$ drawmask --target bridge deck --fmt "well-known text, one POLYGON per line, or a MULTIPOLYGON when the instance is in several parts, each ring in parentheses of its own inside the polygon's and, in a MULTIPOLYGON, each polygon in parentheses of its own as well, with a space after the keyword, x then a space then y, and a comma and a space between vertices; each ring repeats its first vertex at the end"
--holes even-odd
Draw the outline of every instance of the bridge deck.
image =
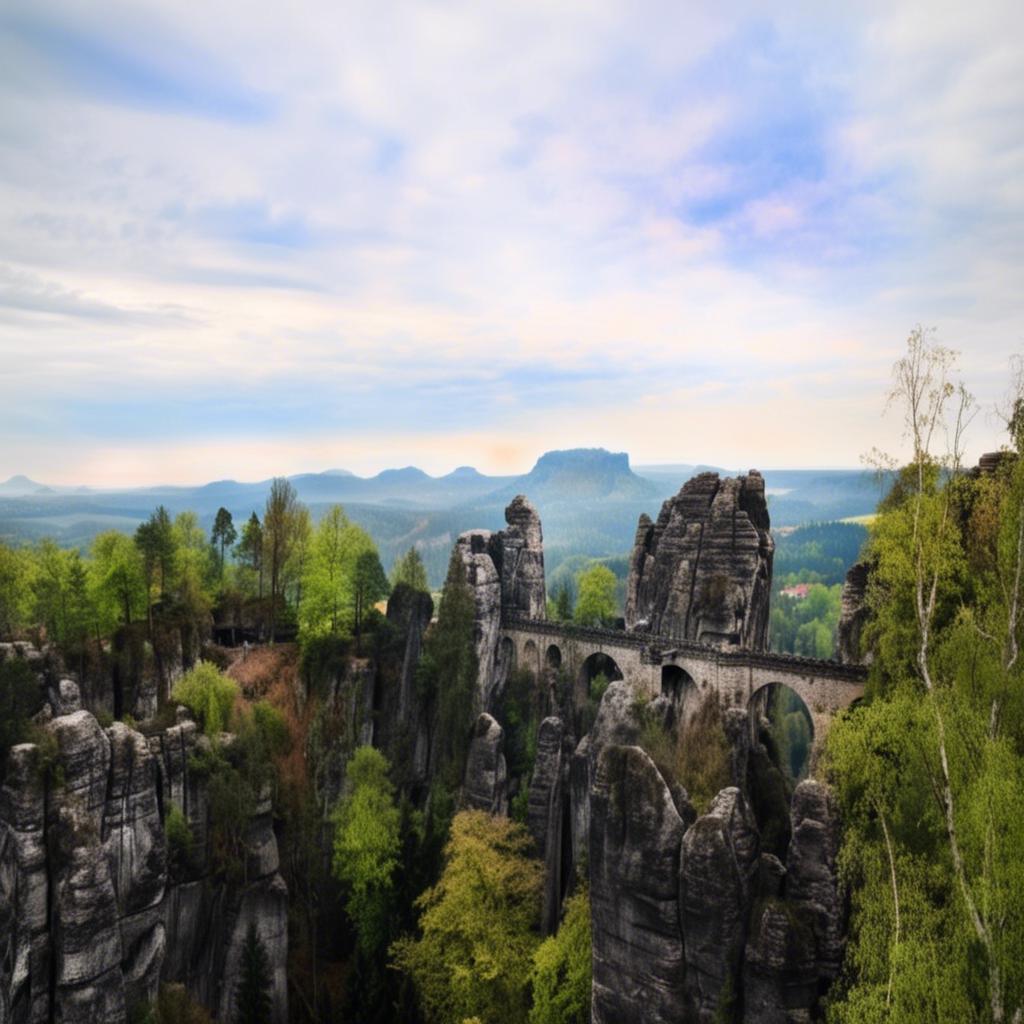
POLYGON ((596 643, 603 646, 635 649, 657 658, 677 652, 706 661, 737 666, 751 666, 784 672, 847 680, 860 683, 865 681, 868 673, 864 666, 841 663, 836 660, 811 658, 785 653, 719 648, 671 636, 602 628, 513 617, 505 617, 501 627, 508 632, 530 633, 549 636, 564 640, 596 643))

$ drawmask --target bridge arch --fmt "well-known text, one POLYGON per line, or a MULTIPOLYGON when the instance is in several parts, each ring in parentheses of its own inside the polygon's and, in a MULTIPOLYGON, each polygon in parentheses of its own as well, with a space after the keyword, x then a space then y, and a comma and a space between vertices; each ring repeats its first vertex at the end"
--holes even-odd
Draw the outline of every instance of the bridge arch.
POLYGON ((538 647, 534 640, 528 638, 523 645, 521 663, 519 667, 525 668, 539 676, 540 666, 538 647))
POLYGON ((695 712, 699 699, 699 691, 696 681, 683 667, 672 663, 661 666, 661 695, 672 701, 676 722, 683 723, 695 712))
POLYGON ((591 654, 582 661, 577 678, 577 693, 584 701, 592 695, 593 682, 600 676, 604 677, 608 683, 625 678, 621 668, 612 656, 602 651, 598 651, 591 654))
POLYGON ((545 655, 545 667, 551 670, 555 671, 559 670, 562 666, 563 661, 562 652, 559 646, 555 644, 550 644, 547 648, 545 655))
POLYGON ((774 681, 763 684, 751 694, 748 703, 749 720, 753 739, 766 738, 770 755, 780 769, 795 783, 807 775, 811 764, 816 734, 814 716, 803 697, 796 689, 782 682, 774 681))

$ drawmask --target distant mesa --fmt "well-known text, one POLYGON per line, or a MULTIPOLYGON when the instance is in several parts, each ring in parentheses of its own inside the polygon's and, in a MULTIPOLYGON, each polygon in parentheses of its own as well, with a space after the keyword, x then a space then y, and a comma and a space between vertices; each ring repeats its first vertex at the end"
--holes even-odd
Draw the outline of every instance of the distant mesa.
POLYGON ((610 452, 602 448, 552 451, 542 455, 529 473, 519 478, 498 494, 527 493, 534 500, 543 503, 597 499, 616 501, 655 499, 661 496, 661 491, 657 485, 635 474, 630 467, 628 454, 610 452))

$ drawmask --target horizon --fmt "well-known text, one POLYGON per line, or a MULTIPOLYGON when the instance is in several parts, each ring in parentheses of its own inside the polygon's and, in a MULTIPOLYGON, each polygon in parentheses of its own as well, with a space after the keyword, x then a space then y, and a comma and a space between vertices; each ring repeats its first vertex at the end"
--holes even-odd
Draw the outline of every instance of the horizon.
POLYGON ((465 462, 437 472, 432 472, 417 464, 385 465, 369 473, 357 473, 345 467, 334 466, 321 470, 302 469, 253 478, 224 475, 185 481, 158 478, 151 482, 126 485, 98 485, 80 479, 68 480, 43 479, 30 472, 17 472, 0 479, 0 486, 19 480, 25 480, 36 486, 56 488, 84 488, 96 492, 125 491, 144 491, 157 488, 188 489, 222 483, 249 485, 264 484, 277 477, 294 479, 305 476, 325 476, 335 474, 363 480, 372 479, 385 472, 412 470, 423 472, 431 479, 442 479, 464 469, 475 471, 488 478, 514 479, 528 475, 543 455, 576 451, 603 451, 609 454, 626 454, 630 472, 640 475, 645 471, 666 472, 673 470, 696 470, 743 474, 753 469, 762 474, 785 472, 809 472, 870 473, 875 471, 867 465, 769 466, 727 466, 705 460, 665 462, 659 463, 634 460, 630 453, 590 447, 574 449, 552 449, 539 453, 527 467, 519 471, 500 473, 485 472, 477 466, 465 462))
MULTIPOLYGON (((936 327, 939 341, 962 352, 962 375, 987 411, 1002 397, 1009 358, 1024 346, 1023 41, 1021 7, 1000 1, 916 16, 913 5, 835 11, 748 5, 734 12, 661 5, 475 7, 453 3, 410 10, 316 4, 300 19, 264 3, 197 11, 160 0, 108 6, 99 18, 61 0, 17 1, 0 15, 0 223, 4 240, 0 264, 0 479, 16 474, 107 488, 220 478, 264 479, 289 466, 345 466, 362 475, 410 462, 434 473, 467 462, 492 475, 526 471, 532 452, 592 445, 638 453, 638 464, 679 462, 678 449, 699 449, 714 465, 855 465, 863 452, 900 446, 900 424, 882 416, 892 366, 915 324, 936 327)), ((977 418, 971 446, 990 451, 1003 440, 993 417, 977 418)))

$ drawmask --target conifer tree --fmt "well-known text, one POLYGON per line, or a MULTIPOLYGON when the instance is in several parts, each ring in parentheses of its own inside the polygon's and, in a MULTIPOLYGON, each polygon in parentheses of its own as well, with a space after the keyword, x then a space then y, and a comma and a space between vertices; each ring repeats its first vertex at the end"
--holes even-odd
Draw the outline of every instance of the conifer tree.
POLYGON ((240 969, 240 977, 235 996, 235 1024, 270 1024, 272 1014, 271 987, 272 982, 269 958, 264 945, 257 932, 255 924, 250 923, 242 949, 240 969))

